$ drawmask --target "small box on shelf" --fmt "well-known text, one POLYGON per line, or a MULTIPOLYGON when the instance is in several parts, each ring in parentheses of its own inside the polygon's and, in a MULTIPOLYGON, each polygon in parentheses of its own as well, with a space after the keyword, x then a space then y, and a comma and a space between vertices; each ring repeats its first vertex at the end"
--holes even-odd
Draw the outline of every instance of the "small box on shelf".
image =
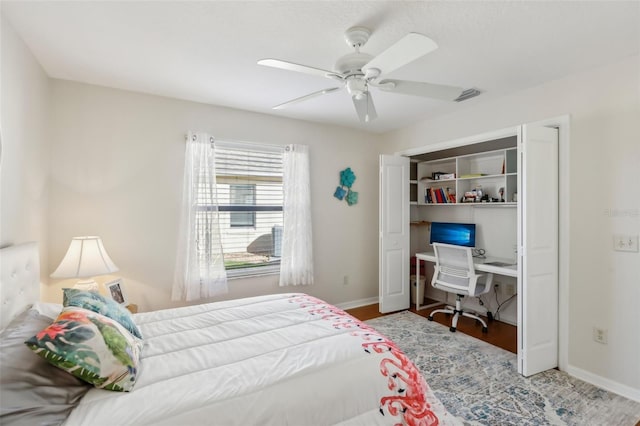
POLYGON ((455 179, 455 173, 447 173, 445 174, 440 174, 437 179, 438 180, 451 180, 455 179))

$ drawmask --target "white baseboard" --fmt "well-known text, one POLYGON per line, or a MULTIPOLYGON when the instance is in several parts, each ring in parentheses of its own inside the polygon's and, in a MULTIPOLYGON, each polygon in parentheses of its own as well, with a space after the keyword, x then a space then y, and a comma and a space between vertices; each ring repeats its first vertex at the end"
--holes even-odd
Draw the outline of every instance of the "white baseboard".
POLYGON ((359 307, 364 306, 375 304, 379 302, 379 297, 371 297, 369 298, 356 300, 342 303, 338 304, 335 304, 335 306, 343 310, 345 310, 359 307))
POLYGON ((640 403, 640 390, 597 375, 577 367, 569 365, 566 370, 567 373, 577 378, 593 385, 635 401, 640 403))

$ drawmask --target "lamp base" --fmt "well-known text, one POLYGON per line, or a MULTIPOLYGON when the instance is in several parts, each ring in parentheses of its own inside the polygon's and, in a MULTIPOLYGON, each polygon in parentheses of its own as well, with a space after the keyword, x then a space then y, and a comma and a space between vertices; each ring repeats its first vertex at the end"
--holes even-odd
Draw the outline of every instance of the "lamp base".
POLYGON ((90 280, 82 280, 77 282, 73 287, 75 289, 86 291, 95 292, 99 292, 99 287, 97 283, 97 282, 92 279, 88 279, 90 280))

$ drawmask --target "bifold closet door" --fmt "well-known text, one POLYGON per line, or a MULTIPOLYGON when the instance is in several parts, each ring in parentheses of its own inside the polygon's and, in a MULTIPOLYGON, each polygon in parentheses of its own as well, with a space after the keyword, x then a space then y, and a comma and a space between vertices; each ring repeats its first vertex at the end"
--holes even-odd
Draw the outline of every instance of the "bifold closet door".
POLYGON ((379 310, 383 313, 408 309, 410 305, 409 267, 410 259, 410 232, 409 167, 410 161, 408 157, 398 156, 380 155, 379 206, 379 310))
POLYGON ((526 377, 558 366, 558 133, 557 129, 531 124, 521 126, 518 138, 518 201, 518 243, 520 260, 519 265, 518 296, 518 371, 526 377))

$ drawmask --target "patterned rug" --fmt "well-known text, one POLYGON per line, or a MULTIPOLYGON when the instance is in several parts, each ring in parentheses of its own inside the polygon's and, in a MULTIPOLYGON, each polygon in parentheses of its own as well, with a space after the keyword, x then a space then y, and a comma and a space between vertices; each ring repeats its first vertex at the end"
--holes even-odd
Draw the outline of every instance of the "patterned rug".
POLYGON ((634 426, 640 419, 640 404, 586 383, 557 370, 551 370, 526 378, 517 373, 517 355, 459 332, 451 333, 447 327, 410 312, 406 311, 373 319, 366 322, 394 341, 417 366, 432 389, 449 411, 469 425, 605 425, 634 426))

